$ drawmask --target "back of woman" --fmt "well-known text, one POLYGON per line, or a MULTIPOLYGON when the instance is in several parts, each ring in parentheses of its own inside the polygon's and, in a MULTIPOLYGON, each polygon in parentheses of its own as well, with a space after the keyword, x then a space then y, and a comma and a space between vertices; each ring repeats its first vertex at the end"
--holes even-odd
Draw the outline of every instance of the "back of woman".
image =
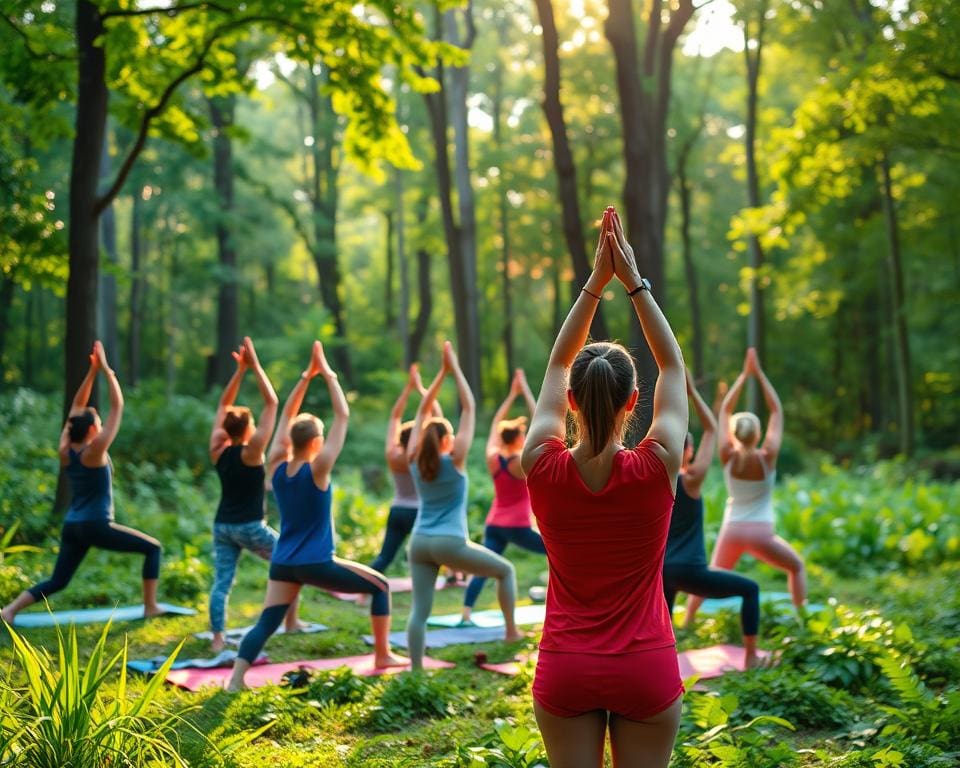
POLYGON ((620 450, 615 456, 611 476, 601 493, 592 493, 582 479, 574 459, 561 440, 554 440, 538 458, 527 479, 531 498, 551 566, 551 584, 547 596, 547 615, 541 649, 588 651, 616 654, 673 645, 674 639, 668 611, 662 596, 662 565, 674 495, 665 467, 646 440, 632 450, 620 450))

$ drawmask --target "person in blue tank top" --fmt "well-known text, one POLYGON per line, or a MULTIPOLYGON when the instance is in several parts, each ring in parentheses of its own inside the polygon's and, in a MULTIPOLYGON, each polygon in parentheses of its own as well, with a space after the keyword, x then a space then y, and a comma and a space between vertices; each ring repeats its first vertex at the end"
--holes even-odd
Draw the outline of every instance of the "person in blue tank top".
POLYGON ((514 619, 516 579, 513 565, 503 557, 469 540, 467 529, 467 478, 465 467, 468 451, 475 431, 476 411, 474 398, 451 345, 448 340, 443 347, 443 364, 420 404, 409 440, 408 459, 420 499, 420 505, 409 548, 409 555, 413 585, 413 603, 407 629, 411 665, 415 669, 421 669, 425 646, 425 629, 432 607, 437 574, 443 565, 481 576, 496 578, 498 582, 498 598, 505 622, 505 640, 510 641, 522 638, 514 619), (446 419, 429 416, 442 384, 447 374, 452 374, 456 382, 461 406, 460 424, 455 437, 452 425, 446 419))
POLYGON ((666 600, 672 615, 676 595, 680 591, 703 598, 741 597, 741 624, 745 650, 744 667, 749 668, 757 665, 757 639, 759 624, 759 590, 757 582, 727 570, 707 566, 704 533, 704 508, 701 490, 712 460, 717 428, 716 418, 696 389, 691 374, 686 370, 686 383, 688 395, 695 408, 703 430, 699 447, 694 455, 693 435, 687 434, 667 541, 663 570, 663 586, 666 600))
POLYGON ((320 341, 315 341, 309 366, 288 397, 268 456, 267 469, 280 512, 280 534, 271 559, 270 571, 263 611, 257 623, 243 639, 227 690, 236 691, 244 688, 244 675, 270 636, 275 632, 305 584, 336 591, 371 595, 371 623, 375 641, 374 662, 376 667, 405 666, 409 660, 392 654, 389 647, 390 607, 389 583, 382 574, 358 563, 336 557, 331 509, 332 487, 331 472, 344 445, 350 409, 337 376, 327 362, 320 341), (319 374, 325 379, 333 405, 334 421, 325 439, 323 423, 314 415, 299 412, 310 380, 319 374))
POLYGON ((65 588, 69 583, 86 554, 92 547, 120 552, 141 554, 144 558, 142 571, 144 616, 149 617, 164 613, 157 601, 161 546, 157 540, 138 531, 115 523, 112 490, 112 466, 108 451, 119 430, 124 404, 122 392, 115 373, 108 364, 103 346, 97 341, 90 356, 90 367, 74 398, 68 417, 61 434, 58 451, 61 465, 68 479, 72 498, 62 529, 59 553, 51 578, 23 592, 0 612, 0 617, 10 625, 20 610, 65 588), (87 406, 98 372, 103 373, 108 385, 110 410, 106 423, 102 423, 97 409, 87 406))
MULTIPOLYGON (((209 455, 219 477, 222 492, 213 527, 213 539, 215 574, 209 601, 209 613, 213 652, 218 653, 225 648, 224 632, 227 605, 241 554, 245 549, 266 561, 270 561, 279 533, 266 524, 264 498, 265 480, 264 453, 276 422, 278 398, 257 356, 252 340, 245 336, 243 343, 233 355, 237 366, 220 399, 209 442, 209 455), (249 408, 233 405, 247 369, 254 373, 264 404, 258 426, 249 408)), ((304 628, 297 616, 296 600, 285 618, 287 633, 304 628)))

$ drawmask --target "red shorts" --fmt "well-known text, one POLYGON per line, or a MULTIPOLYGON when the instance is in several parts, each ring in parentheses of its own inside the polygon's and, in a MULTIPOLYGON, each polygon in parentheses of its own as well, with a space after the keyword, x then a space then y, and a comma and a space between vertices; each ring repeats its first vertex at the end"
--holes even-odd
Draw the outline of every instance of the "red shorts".
POLYGON ((533 685, 533 696, 537 703, 550 713, 559 717, 576 717, 595 710, 603 710, 637 721, 645 720, 668 708, 684 691, 678 668, 678 660, 675 646, 623 654, 570 653, 540 650, 533 685))

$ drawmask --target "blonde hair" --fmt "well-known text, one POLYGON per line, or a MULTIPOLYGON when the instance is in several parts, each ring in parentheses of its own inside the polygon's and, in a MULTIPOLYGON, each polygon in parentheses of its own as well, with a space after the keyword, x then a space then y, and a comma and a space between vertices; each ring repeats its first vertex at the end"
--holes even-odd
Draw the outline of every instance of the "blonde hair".
POLYGON ((289 433, 291 441, 295 450, 301 450, 307 446, 313 439, 322 436, 324 426, 322 421, 314 415, 307 413, 303 413, 296 416, 289 428, 289 433))
POLYGON ((753 447, 759 442, 761 427, 759 418, 753 412, 738 412, 731 416, 729 422, 729 429, 735 439, 740 443, 746 447, 753 447))

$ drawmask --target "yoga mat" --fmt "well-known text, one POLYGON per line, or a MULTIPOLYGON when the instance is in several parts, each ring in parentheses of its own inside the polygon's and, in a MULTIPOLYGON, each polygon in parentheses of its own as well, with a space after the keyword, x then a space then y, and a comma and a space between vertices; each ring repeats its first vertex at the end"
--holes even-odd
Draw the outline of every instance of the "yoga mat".
MULTIPOLYGON (((250 625, 245 627, 229 628, 224 632, 225 641, 229 644, 239 644, 243 638, 254 626, 250 625)), ((310 622, 304 622, 308 625, 304 629, 297 630, 291 634, 311 634, 329 630, 327 626, 322 624, 310 622)), ((212 640, 214 634, 210 631, 194 633, 195 638, 203 640, 212 640)), ((282 624, 275 634, 286 634, 286 629, 282 624)))
MULTIPOLYGON (((401 593, 412 592, 412 578, 408 577, 388 577, 391 593, 401 593)), ((435 585, 435 590, 441 590, 450 587, 461 587, 466 586, 466 582, 459 581, 452 583, 448 583, 445 576, 438 576, 435 585)), ((354 593, 344 593, 333 591, 327 591, 331 596, 344 601, 354 602, 358 600, 361 595, 354 593)))
MULTIPOLYGON (((705 599, 698 612, 711 615, 725 609, 736 611, 740 611, 741 599, 738 595, 726 598, 705 599)), ((792 598, 789 593, 773 591, 760 591, 760 603, 771 603, 787 609, 792 609, 792 598)), ((805 609, 811 612, 819 612, 824 606, 818 603, 808 603, 805 609)), ((675 606, 674 613, 685 613, 685 606, 675 606)))
MULTIPOLYGON (((237 656, 237 652, 233 650, 225 650, 210 658, 177 659, 170 668, 174 670, 191 668, 196 669, 208 669, 224 667, 231 667, 237 656)), ((162 655, 147 659, 138 659, 128 660, 127 667, 131 670, 145 674, 151 674, 157 671, 166 660, 166 656, 162 655)), ((268 660, 266 654, 261 653, 255 661, 254 665, 266 664, 268 660)))
MULTIPOLYGON (((434 649, 459 644, 481 643, 502 640, 504 636, 504 628, 500 627, 486 627, 444 628, 425 632, 426 647, 434 649)), ((391 645, 403 648, 408 648, 406 631, 392 632, 389 637, 391 645)), ((364 635, 363 639, 370 645, 374 644, 373 635, 364 635)))
MULTIPOLYGON (((515 610, 515 620, 518 625, 543 624, 547 608, 542 604, 531 605, 517 606, 515 610)), ((504 627, 502 611, 496 609, 473 612, 471 619, 476 626, 481 628, 504 627)), ((448 614, 429 617, 427 622, 428 626, 452 628, 457 628, 461 620, 461 614, 448 614)))
MULTIPOLYGON (((678 654, 678 664, 681 678, 686 679, 696 674, 701 680, 719 677, 730 671, 743 671, 744 648, 730 645, 719 645, 710 647, 685 651, 678 654)), ((530 658, 536 659, 536 653, 529 657, 523 657, 519 660, 497 663, 482 663, 477 665, 482 669, 510 676, 518 675, 520 669, 520 664, 530 658)), ((765 659, 770 656, 770 651, 758 650, 759 659, 765 659)))
MULTIPOLYGON (((14 620, 14 626, 28 628, 52 627, 57 625, 74 624, 103 624, 111 620, 115 622, 140 620, 144 618, 144 610, 142 605, 129 606, 106 607, 48 612, 19 613, 14 620)), ((190 608, 163 603, 158 606, 165 611, 163 616, 177 615, 184 616, 195 615, 196 611, 190 608)))
MULTIPOLYGON (((271 683, 279 683, 285 673, 303 668, 314 670, 331 670, 346 666, 356 674, 362 676, 373 676, 383 674, 394 674, 409 670, 409 666, 404 667, 374 668, 372 654, 334 659, 322 659, 272 664, 251 667, 244 678, 248 687, 255 688, 271 683)), ((231 674, 231 668, 218 668, 216 669, 180 669, 170 671, 167 676, 167 682, 192 691, 196 691, 206 686, 224 687, 231 674)), ((423 663, 424 669, 448 669, 456 665, 424 656, 423 663)))

